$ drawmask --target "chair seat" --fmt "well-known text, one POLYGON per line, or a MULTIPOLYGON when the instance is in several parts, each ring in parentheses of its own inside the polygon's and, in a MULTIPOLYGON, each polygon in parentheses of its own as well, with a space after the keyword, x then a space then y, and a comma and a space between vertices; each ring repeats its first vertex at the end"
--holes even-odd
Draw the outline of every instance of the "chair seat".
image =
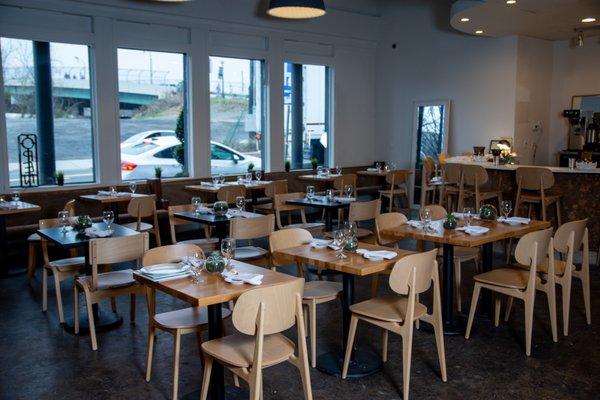
MULTIPOLYGON (((565 274, 567 264, 565 261, 555 260, 555 275, 561 276, 565 274)), ((543 273, 548 273, 548 264, 549 260, 546 260, 543 264, 537 267, 537 271, 543 273)), ((515 267, 527 270, 529 270, 529 266, 524 265, 520 264, 515 264, 515 267)), ((572 270, 575 270, 575 266, 572 264, 572 270)))
MULTIPOLYGON (((402 323, 405 319, 408 302, 408 298, 395 295, 386 296, 378 297, 359 303, 350 306, 350 310, 354 313, 367 317, 389 322, 397 322, 402 323)), ((415 313, 414 318, 417 319, 421 317, 427 313, 427 308, 423 305, 419 303, 415 303, 415 313)))
MULTIPOLYGON (((202 350, 209 355, 227 364, 243 368, 251 367, 254 357, 255 337, 241 334, 236 334, 202 343, 202 350)), ((263 367, 271 366, 288 360, 295 350, 295 344, 280 333, 269 335, 264 337, 263 352, 263 367)))
MULTIPOLYGON (((206 307, 189 307, 183 309, 161 313, 154 316, 154 321, 162 327, 169 329, 178 329, 193 328, 199 326, 208 324, 208 316, 206 307)), ((222 319, 228 318, 231 314, 231 311, 226 308, 222 308, 222 319)))
POLYGON ((217 249, 219 242, 218 238, 200 238, 198 239, 193 239, 181 241, 178 241, 177 244, 192 244, 196 245, 200 247, 205 251, 212 251, 217 249))
POLYGON ((30 235, 29 235, 27 239, 28 241, 33 242, 41 241, 41 238, 39 234, 38 233, 34 233, 30 235))
MULTIPOLYGON (((133 277, 133 271, 130 269, 126 269, 127 270, 114 271, 103 273, 98 274, 98 283, 97 290, 105 290, 112 289, 134 285, 137 284, 133 277)), ((91 287, 92 281, 92 276, 82 276, 77 278, 77 281, 84 285, 86 284, 91 287)))
POLYGON ((251 260, 265 257, 270 253, 267 250, 259 247, 251 246, 244 247, 240 247, 235 249, 235 254, 234 259, 240 261, 251 260))
MULTIPOLYGON (((139 232, 143 232, 148 231, 153 229, 153 225, 145 222, 141 222, 139 232)), ((130 223, 122 224, 122 226, 133 230, 137 230, 137 222, 134 222, 130 223)))
POLYGON ((85 265, 85 257, 72 257, 70 258, 60 259, 51 261, 48 265, 54 268, 61 272, 74 271, 83 268, 85 265))
MULTIPOLYGON (((524 192, 526 193, 521 192, 520 197, 520 201, 524 202, 541 203, 541 194, 534 192, 524 192)), ((557 193, 545 193, 544 199, 546 203, 551 203, 555 202, 561 198, 563 194, 557 193)))
POLYGON ((304 286, 303 299, 309 300, 325 298, 335 296, 343 290, 341 283, 329 281, 307 281, 304 286))
POLYGON ((503 268, 499 268, 491 271, 476 275, 472 278, 476 281, 487 284, 509 288, 524 290, 527 286, 529 275, 529 271, 521 269, 503 268))
MULTIPOLYGON (((406 195, 406 189, 403 188, 399 189, 401 188, 393 190, 395 196, 396 195, 406 195)), ((391 197, 392 192, 391 190, 379 190, 380 195, 389 197, 390 195, 391 197)))
MULTIPOLYGON (((471 259, 475 258, 479 256, 479 248, 475 247, 475 248, 456 246, 454 248, 454 258, 459 258, 465 260, 471 259)), ((438 251, 439 256, 442 257, 443 255, 443 248, 440 248, 438 251)))
POLYGON ((303 224, 305 223, 292 224, 285 226, 284 229, 301 228, 301 229, 312 230, 320 230, 324 229, 325 225, 325 224, 318 222, 312 222, 314 223, 309 223, 303 224))

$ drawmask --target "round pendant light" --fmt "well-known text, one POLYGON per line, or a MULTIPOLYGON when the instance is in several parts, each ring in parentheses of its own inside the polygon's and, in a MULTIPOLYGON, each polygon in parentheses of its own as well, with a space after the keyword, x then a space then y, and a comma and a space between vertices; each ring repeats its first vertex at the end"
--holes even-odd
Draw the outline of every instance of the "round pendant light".
POLYGON ((326 13, 324 2, 323 0, 271 0, 268 12, 268 14, 274 17, 288 19, 305 19, 314 18, 322 16, 326 13))

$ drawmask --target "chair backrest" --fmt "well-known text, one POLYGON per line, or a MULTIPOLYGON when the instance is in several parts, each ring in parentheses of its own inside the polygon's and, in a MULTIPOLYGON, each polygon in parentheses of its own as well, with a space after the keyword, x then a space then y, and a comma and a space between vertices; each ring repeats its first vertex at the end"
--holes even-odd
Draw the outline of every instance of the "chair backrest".
POLYGON ((357 175, 352 173, 347 173, 349 174, 343 174, 335 179, 333 183, 333 185, 334 189, 339 190, 343 190, 344 186, 347 185, 352 185, 352 186, 355 190, 357 186, 357 175))
POLYGON ((544 264, 549 253, 549 245, 552 235, 552 228, 548 228, 548 229, 532 232, 525 235, 518 241, 515 251, 515 258, 519 264, 530 266, 532 266, 534 262, 536 268, 543 264, 544 264))
POLYGON ((375 219, 375 229, 377 237, 377 241, 379 245, 384 245, 395 242, 395 240, 387 240, 382 237, 381 232, 387 229, 393 228, 404 224, 407 222, 407 218, 404 214, 395 212, 387 213, 379 214, 375 219))
POLYGON ((269 237, 269 246, 272 257, 272 261, 275 266, 279 266, 289 264, 289 261, 283 260, 280 261, 274 253, 279 250, 299 246, 310 243, 313 239, 312 234, 307 230, 299 228, 291 228, 272 232, 269 237))
POLYGON ((189 212, 194 211, 194 205, 190 204, 176 205, 168 207, 169 223, 172 225, 181 225, 193 223, 189 221, 178 218, 173 214, 180 212, 189 212))
POLYGON ((299 278, 290 282, 266 287, 259 287, 248 291, 242 294, 237 300, 233 312, 232 321, 235 328, 240 332, 247 335, 255 335, 257 330, 257 323, 260 316, 264 335, 268 335, 278 333, 286 330, 295 325, 300 310, 298 310, 304 287, 304 279, 299 278))
POLYGON ((582 220, 574 221, 562 224, 557 230, 554 235, 553 245, 555 250, 565 254, 569 252, 569 238, 572 232, 574 234, 573 239, 572 250, 575 251, 581 249, 587 229, 587 225, 588 219, 584 219, 582 220))
POLYGON ((434 173, 436 168, 435 166, 435 162, 431 156, 425 156, 423 160, 423 165, 425 173, 426 172, 428 176, 434 173))
POLYGON ((184 257, 196 252, 203 254, 203 250, 200 247, 193 244, 175 244, 173 245, 169 245, 153 248, 145 252, 142 259, 142 265, 144 267, 158 264, 171 263, 177 263, 184 257))
POLYGON ((459 184, 461 177, 461 164, 457 163, 447 163, 442 165, 443 170, 445 182, 448 184, 459 184))
POLYGON ((75 208, 76 200, 74 199, 72 199, 68 201, 64 204, 63 211, 67 211, 72 218, 75 214, 75 208))
POLYGON ((217 199, 220 201, 224 201, 230 204, 236 203, 235 202, 236 197, 246 197, 246 188, 242 185, 226 185, 228 186, 223 186, 218 190, 217 195, 217 199))
POLYGON ((410 176, 411 170, 403 169, 405 170, 397 170, 389 171, 386 175, 386 181, 391 187, 393 189, 403 184, 407 184, 409 176, 410 176))
POLYGON ((489 179, 487 171, 484 167, 480 165, 476 165, 464 164, 461 168, 461 172, 464 185, 471 186, 475 186, 476 184, 479 186, 485 184, 489 179))
POLYGON ((136 261, 138 266, 149 247, 149 235, 146 231, 132 236, 95 239, 89 240, 89 247, 90 263, 92 267, 92 289, 96 289, 98 281, 98 265, 105 264, 113 264, 131 261, 136 261))
POLYGON ((273 181, 266 186, 265 191, 265 195, 268 197, 272 198, 277 194, 281 194, 288 193, 288 181, 286 180, 275 180, 277 181, 273 181))
MULTIPOLYGON (((58 227, 60 222, 59 218, 54 218, 50 219, 43 219, 39 220, 38 225, 39 223, 39 229, 46 229, 58 227)), ((42 255, 44 260, 44 263, 47 264, 50 262, 48 248, 47 240, 42 237, 41 240, 42 255)))
POLYGON ((445 208, 439 205, 433 204, 429 205, 427 205, 422 207, 423 208, 428 208, 430 211, 432 221, 435 220, 445 219, 448 213, 447 212, 445 208))
POLYGON ((545 190, 551 188, 554 184, 554 177, 553 173, 550 169, 541 167, 518 167, 516 170, 516 179, 521 188, 527 190, 545 190))
POLYGON ((402 295, 408 295, 409 290, 414 290, 415 294, 423 293, 429 289, 431 285, 434 270, 437 270, 437 262, 436 260, 438 252, 437 248, 429 251, 410 255, 399 260, 394 266, 389 279, 390 288, 395 292, 402 295), (410 283, 412 278, 411 274, 414 269, 415 273, 415 288, 409 288, 410 283))
POLYGON ((254 218, 234 218, 230 220, 230 237, 239 240, 244 240, 255 239, 269 236, 274 231, 275 217, 273 214, 263 216, 254 218))
POLYGON ((351 222, 355 222, 373 220, 380 214, 381 206, 381 200, 377 199, 376 200, 361 202, 354 202, 350 204, 348 220, 351 222))
POLYGON ((144 195, 146 196, 132 197, 128 205, 127 212, 132 216, 138 218, 142 218, 152 216, 156 212, 155 195, 144 195))
POLYGON ((445 165, 446 161, 446 160, 448 157, 448 153, 445 152, 441 152, 438 156, 438 161, 440 165, 445 165))
POLYGON ((286 204, 287 200, 291 200, 305 197, 305 193, 301 192, 292 192, 294 193, 289 193, 275 194, 274 199, 273 206, 276 211, 284 211, 299 210, 304 208, 298 205, 294 205, 286 204))

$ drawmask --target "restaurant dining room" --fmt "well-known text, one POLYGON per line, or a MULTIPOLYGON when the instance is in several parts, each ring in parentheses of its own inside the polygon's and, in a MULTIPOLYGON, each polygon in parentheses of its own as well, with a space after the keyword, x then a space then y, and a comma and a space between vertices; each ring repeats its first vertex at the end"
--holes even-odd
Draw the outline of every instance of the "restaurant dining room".
POLYGON ((187 399, 205 400, 346 399, 600 399, 600 0, 0 0, 0 395, 0 399, 187 399))

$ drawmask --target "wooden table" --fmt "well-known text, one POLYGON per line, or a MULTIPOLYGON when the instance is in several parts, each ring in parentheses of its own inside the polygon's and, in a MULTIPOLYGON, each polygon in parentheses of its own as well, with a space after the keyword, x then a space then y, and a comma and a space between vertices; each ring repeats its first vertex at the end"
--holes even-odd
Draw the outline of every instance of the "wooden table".
POLYGON ((108 206, 111 211, 113 211, 114 217, 114 222, 119 224, 119 204, 129 202, 132 197, 145 197, 149 195, 143 194, 136 194, 116 196, 112 196, 93 194, 88 195, 83 195, 79 196, 81 200, 85 202, 98 203, 108 206))
MULTIPOLYGON (((488 233, 477 236, 469 235, 461 231, 447 230, 440 232, 431 232, 425 233, 422 229, 414 228, 407 224, 388 229, 382 231, 382 235, 388 239, 399 240, 407 238, 443 244, 443 257, 442 310, 445 335, 464 335, 465 329, 465 318, 454 314, 453 308, 454 304, 454 271, 453 267, 454 251, 454 246, 469 247, 477 247, 482 246, 483 257, 482 262, 482 268, 484 272, 492 270, 493 262, 493 243, 505 239, 518 237, 528 233, 544 229, 550 227, 550 222, 532 220, 530 224, 513 226, 492 221, 474 221, 473 225, 478 225, 490 228, 488 233)), ((482 309, 492 315, 489 311, 492 304, 488 291, 484 291, 482 302, 482 309)))
MULTIPOLYGON (((156 289, 184 301, 195 307, 207 306, 208 314, 209 341, 223 336, 222 325, 222 304, 236 299, 245 292, 256 287, 248 284, 237 285, 226 283, 219 275, 203 273, 204 283, 195 284, 188 278, 159 282, 154 281, 134 271, 134 279, 146 287, 150 316, 155 314, 155 303, 156 289)), ((299 278, 240 262, 232 259, 233 266, 241 273, 252 273, 264 275, 262 283, 259 287, 271 286, 289 282, 299 278)), ((224 374, 222 364, 214 363, 212 368, 209 397, 212 400, 223 400, 225 396, 224 374)))
MULTIPOLYGON (((319 356, 317 362, 317 368, 321 371, 330 375, 341 376, 341 372, 348 336, 351 314, 349 307, 354 303, 354 276, 365 276, 391 269, 398 260, 414 252, 406 250, 393 249, 366 243, 360 243, 359 248, 371 250, 393 250, 399 254, 394 259, 378 261, 368 260, 359 254, 345 253, 348 257, 344 259, 337 258, 336 251, 329 249, 313 249, 310 244, 279 250, 276 255, 291 262, 306 264, 341 272, 343 277, 342 308, 342 347, 341 352, 328 352, 319 356)), ((348 371, 348 377, 355 378, 367 376, 377 372, 382 368, 381 356, 365 351, 353 351, 353 358, 348 371)))
POLYGON ((245 187, 248 192, 249 190, 251 197, 251 204, 253 205, 257 204, 258 200, 258 194, 268 186, 272 181, 253 181, 250 183, 226 182, 223 184, 219 184, 207 183, 199 185, 188 185, 184 187, 184 189, 192 192, 201 193, 205 193, 216 194, 221 187, 227 186, 240 185, 245 187))
POLYGON ((325 186, 327 189, 332 188, 334 181, 342 175, 340 174, 316 175, 318 174, 309 174, 305 175, 301 175, 297 178, 302 181, 306 181, 316 183, 325 183, 325 186))
POLYGON ((229 212, 224 216, 218 216, 211 212, 202 212, 198 213, 191 211, 173 213, 175 217, 185 220, 215 227, 215 232, 220 244, 223 239, 227 237, 229 233, 227 229, 229 222, 232 218, 253 218, 262 217, 265 215, 249 212, 244 212, 240 215, 237 214, 237 210, 235 210, 233 215, 229 212))
POLYGON ((0 253, 2 256, 0 262, 0 278, 10 277, 22 274, 26 272, 26 269, 22 268, 18 269, 9 269, 8 260, 8 247, 7 242, 6 219, 7 216, 38 211, 42 209, 37 205, 20 201, 18 202, 9 201, 9 202, 0 202, 0 253))
POLYGON ((385 178, 387 175, 388 171, 383 170, 377 171, 361 170, 363 171, 357 171, 356 174, 359 175, 376 177, 385 178))
POLYGON ((326 232, 331 232, 333 228, 333 213, 338 210, 342 208, 349 208, 352 201, 329 200, 324 196, 316 196, 311 199, 305 198, 307 197, 302 198, 287 200, 286 204, 303 206, 306 207, 311 207, 323 209, 325 210, 325 226, 326 232))
MULTIPOLYGON (((83 248, 85 259, 85 263, 86 275, 91 275, 92 272, 89 260, 89 237, 83 234, 78 234, 75 230, 71 229, 63 232, 62 227, 54 227, 56 228, 40 229, 37 232, 41 237, 53 243, 63 249, 68 249, 83 248)), ((99 332, 110 330, 115 328, 122 324, 122 319, 117 313, 104 313, 100 311, 97 304, 92 304, 96 331, 99 332)), ((111 227, 113 231, 111 238, 132 236, 140 233, 136 231, 113 223, 111 227)), ((80 318, 80 333, 89 333, 89 328, 87 318, 87 313, 83 312, 80 318)), ((72 319, 67 318, 64 329, 71 333, 74 332, 72 319)), ((102 230, 106 230, 106 224, 102 222, 92 224, 96 228, 102 230)))

